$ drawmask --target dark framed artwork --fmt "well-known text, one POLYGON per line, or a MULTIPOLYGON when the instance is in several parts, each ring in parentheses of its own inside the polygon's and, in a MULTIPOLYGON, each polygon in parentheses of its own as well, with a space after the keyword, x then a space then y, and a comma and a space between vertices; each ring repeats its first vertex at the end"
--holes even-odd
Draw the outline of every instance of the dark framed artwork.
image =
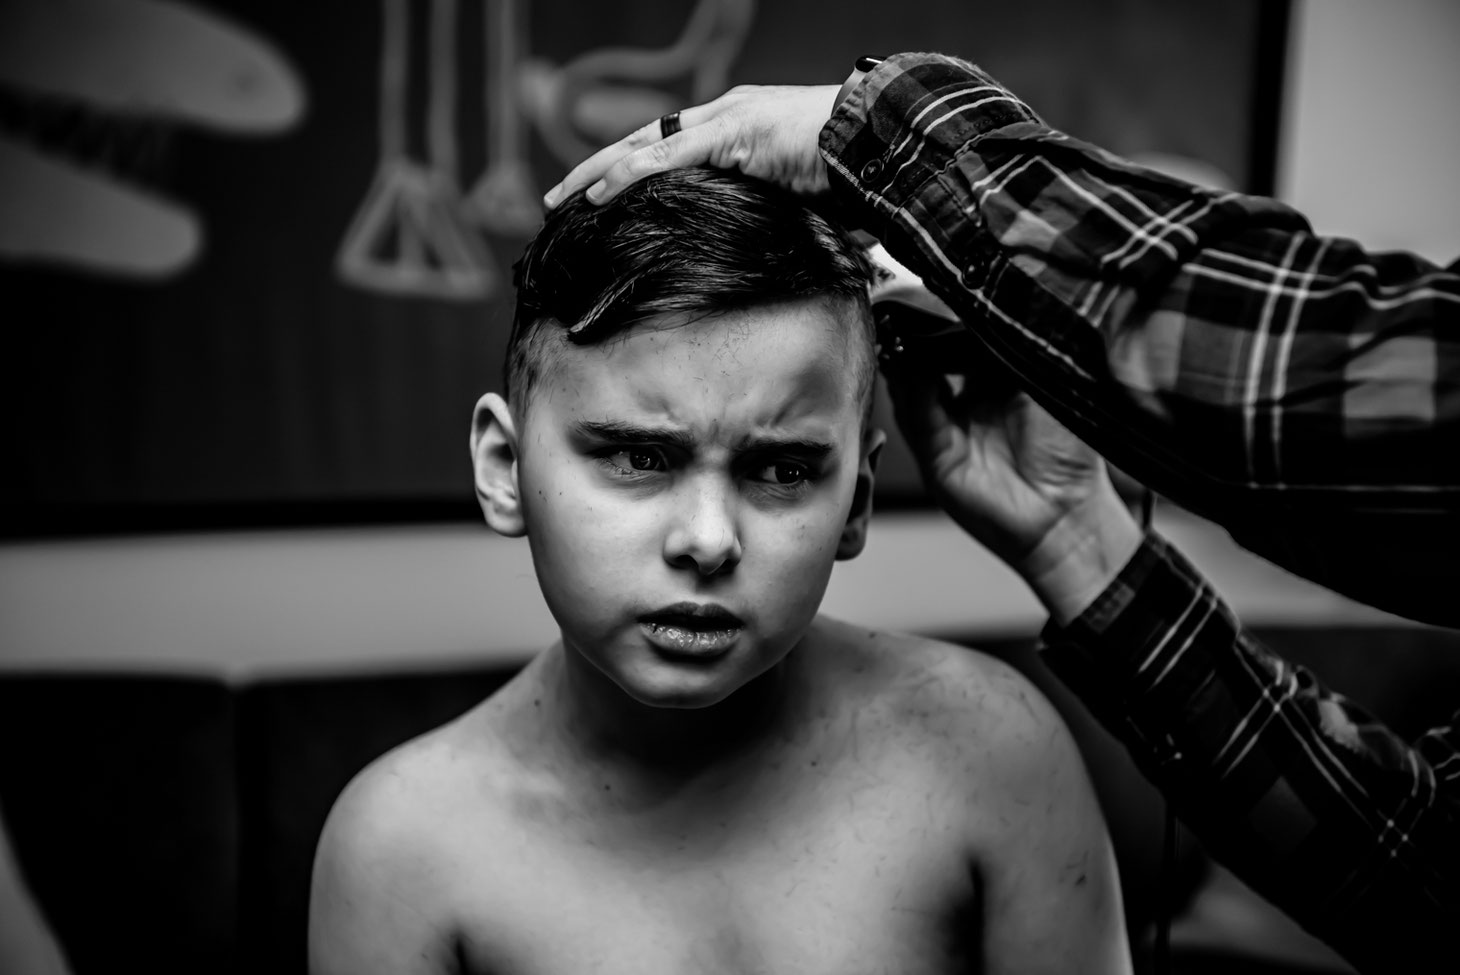
MULTIPOLYGON (((590 149, 668 110, 707 99, 735 83, 839 83, 858 54, 935 49, 976 59, 1059 127, 1116 151, 1251 192, 1271 192, 1288 4, 1271 0, 1031 0, 1017 5, 931 0, 896 8, 871 0, 848 0, 833 7, 812 0, 545 0, 10 0, 0 12, 0 264, 6 338, 0 399, 8 475, 0 483, 0 530, 10 534, 474 517, 466 434, 473 402, 497 384, 511 306, 510 267, 540 218, 539 195, 590 149)), ((885 459, 878 494, 883 507, 924 503, 906 451, 894 441, 885 459)))

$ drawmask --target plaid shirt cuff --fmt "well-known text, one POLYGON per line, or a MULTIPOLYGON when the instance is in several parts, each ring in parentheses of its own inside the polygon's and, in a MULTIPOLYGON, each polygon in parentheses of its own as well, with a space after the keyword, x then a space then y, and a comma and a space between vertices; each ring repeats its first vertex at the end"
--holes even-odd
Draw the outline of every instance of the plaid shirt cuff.
MULTIPOLYGON (((1024 123, 1026 135, 1045 128, 1033 109, 973 64, 941 54, 908 53, 891 56, 871 71, 835 111, 820 135, 820 145, 837 196, 851 195, 865 204, 856 211, 863 226, 885 242, 886 220, 900 208, 927 209, 919 194, 940 175, 948 160, 958 155, 975 137, 1024 123), (957 125, 937 125, 939 113, 955 98, 959 106, 957 125)), ((925 214, 930 223, 941 223, 940 235, 963 225, 970 231, 983 231, 972 220, 945 221, 930 211, 925 214)))
POLYGON ((1045 628, 1044 660, 1106 727, 1121 739, 1144 774, 1156 784, 1211 854, 1231 866, 1247 883, 1366 971, 1440 971, 1417 961, 1432 954, 1460 918, 1460 796, 1443 774, 1458 756, 1453 729, 1436 729, 1416 748, 1301 669, 1261 645, 1238 621, 1200 574, 1168 543, 1152 533, 1103 594, 1071 625, 1045 628))
POLYGON ((1042 632, 1043 656, 1053 671, 1084 696, 1110 709, 1101 719, 1118 723, 1124 734, 1144 743, 1156 760, 1165 763, 1180 759, 1179 749, 1169 735, 1152 731, 1187 713, 1207 680, 1206 661, 1193 661, 1189 648, 1212 640, 1229 647, 1239 625, 1198 572, 1160 536, 1150 532, 1119 574, 1079 617, 1063 627, 1050 623, 1042 632))
POLYGON ((1127 657, 1144 657, 1146 646, 1165 635, 1170 604, 1166 602, 1174 594, 1184 595, 1183 603, 1191 602, 1203 585, 1203 580, 1182 556, 1158 535, 1148 532, 1140 546, 1117 576, 1080 616, 1062 628, 1051 623, 1044 631, 1046 643, 1057 646, 1075 645, 1088 646, 1108 642, 1112 634, 1126 641, 1136 636, 1141 650, 1126 644, 1127 657), (1138 633, 1124 632, 1132 625, 1126 620, 1145 621, 1138 633))

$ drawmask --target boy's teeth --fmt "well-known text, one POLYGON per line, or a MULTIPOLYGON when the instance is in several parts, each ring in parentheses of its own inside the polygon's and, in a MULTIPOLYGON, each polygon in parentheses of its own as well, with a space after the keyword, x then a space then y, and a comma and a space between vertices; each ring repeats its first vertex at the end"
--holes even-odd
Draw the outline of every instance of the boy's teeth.
POLYGON ((722 629, 704 630, 691 629, 678 625, 655 622, 650 624, 656 635, 683 649, 702 649, 711 647, 723 642, 733 628, 727 627, 722 629))

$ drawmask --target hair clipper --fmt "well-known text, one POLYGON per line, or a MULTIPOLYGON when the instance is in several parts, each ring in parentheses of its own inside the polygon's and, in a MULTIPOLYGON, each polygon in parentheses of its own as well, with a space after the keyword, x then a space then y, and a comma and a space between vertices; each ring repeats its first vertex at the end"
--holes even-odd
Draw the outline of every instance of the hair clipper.
POLYGON ((869 296, 875 325, 879 362, 884 366, 905 365, 916 370, 946 374, 965 374, 988 367, 989 355, 953 310, 927 288, 921 278, 891 256, 883 245, 874 241, 866 247, 865 254, 873 265, 874 277, 869 296))

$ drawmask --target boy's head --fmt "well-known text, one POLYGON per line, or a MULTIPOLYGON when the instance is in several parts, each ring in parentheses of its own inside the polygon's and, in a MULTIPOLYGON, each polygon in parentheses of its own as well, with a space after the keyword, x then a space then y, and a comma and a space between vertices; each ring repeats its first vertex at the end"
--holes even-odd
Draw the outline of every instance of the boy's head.
POLYGON ((860 552, 869 515, 873 467, 883 436, 869 425, 875 361, 867 291, 871 271, 854 240, 788 194, 742 175, 683 169, 642 180, 600 209, 577 197, 555 209, 518 264, 518 304, 507 356, 508 399, 489 393, 478 404, 471 437, 478 494, 489 525, 505 535, 528 535, 540 584, 571 658, 585 660, 640 702, 675 708, 712 705, 774 665, 800 640, 820 604, 834 561, 860 552))
POLYGON ((565 347, 604 344, 634 324, 671 315, 692 319, 758 306, 815 298, 839 309, 847 324, 845 340, 859 347, 854 376, 869 416, 875 369, 874 336, 868 295, 871 267, 862 251, 846 232, 785 191, 737 173, 706 169, 670 171, 640 182, 605 206, 594 206, 579 194, 552 211, 514 269, 517 300, 504 366, 504 385, 514 412, 521 418, 535 389, 565 347))

